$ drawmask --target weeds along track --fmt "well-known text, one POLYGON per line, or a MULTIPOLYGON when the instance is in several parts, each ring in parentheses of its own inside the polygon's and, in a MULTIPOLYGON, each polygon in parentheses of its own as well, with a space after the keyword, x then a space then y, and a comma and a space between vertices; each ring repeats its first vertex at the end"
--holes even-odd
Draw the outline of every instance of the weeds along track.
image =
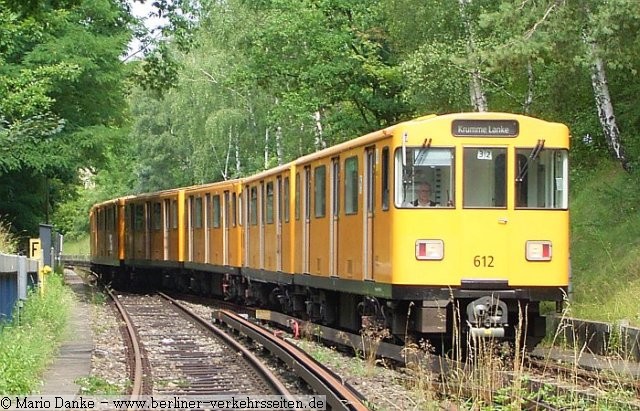
POLYGON ((134 376, 132 395, 232 395, 236 394, 253 395, 290 395, 286 387, 254 356, 241 346, 228 338, 216 336, 213 331, 202 326, 201 320, 194 319, 193 314, 183 310, 159 295, 120 294, 114 297, 125 313, 124 317, 128 329, 133 330, 130 361, 134 376))
POLYGON ((640 391, 640 382, 633 376, 627 373, 621 373, 614 368, 586 369, 579 362, 577 358, 570 362, 559 362, 550 358, 541 359, 528 356, 524 358, 523 366, 527 371, 528 376, 526 383, 529 391, 538 393, 537 398, 563 398, 575 403, 580 403, 584 408, 588 405, 596 409, 635 410, 640 410, 640 402, 638 398, 640 391))
POLYGON ((439 391, 449 397, 469 399, 476 403, 498 407, 514 407, 518 409, 560 410, 569 409, 592 410, 640 410, 636 383, 625 379, 611 370, 602 371, 598 373, 582 369, 576 364, 572 366, 562 365, 551 359, 540 361, 523 354, 519 355, 489 340, 482 340, 472 348, 463 362, 450 361, 448 370, 439 375, 436 385, 439 391))
MULTIPOLYGON (((410 357, 419 362, 408 365, 415 368, 411 374, 415 380, 411 384, 433 392, 433 397, 445 401, 449 400, 494 407, 514 407, 518 409, 556 410, 565 409, 604 409, 627 410, 640 409, 637 384, 610 371, 590 372, 582 369, 577 365, 562 365, 552 360, 538 361, 522 354, 518 355, 495 341, 484 340, 469 352, 473 354, 461 361, 436 356, 415 347, 410 357)), ((262 332, 254 324, 236 316, 229 310, 211 308, 212 302, 206 300, 207 309, 198 310, 210 328, 209 316, 213 315, 215 322, 229 330, 235 330, 230 334, 244 343, 247 349, 267 350, 273 353, 311 387, 313 393, 325 395, 332 406, 339 403, 350 404, 343 409, 364 409, 360 398, 335 375, 316 376, 327 371, 316 365, 303 366, 305 355, 293 354, 281 339, 261 336, 262 332), (336 387, 346 389, 346 394, 335 394, 330 391, 336 387)), ((186 327, 184 317, 175 315, 176 307, 192 303, 175 301, 169 305, 158 296, 129 296, 125 298, 132 301, 129 305, 138 305, 139 317, 152 317, 144 328, 149 331, 137 333, 154 335, 153 351, 166 355, 165 351, 179 340, 176 336, 185 334, 181 340, 195 333, 186 327), (171 314, 162 314, 161 307, 169 310, 171 314), (169 330, 162 336, 161 329, 168 326, 169 330), (169 321, 169 316, 175 316, 177 320, 169 321)), ((190 381, 178 365, 173 365, 164 357, 160 357, 161 368, 153 370, 154 393, 192 393, 187 390, 190 381), (156 376, 162 370, 174 379, 161 378, 159 387, 156 376)), ((219 360, 224 362, 223 372, 228 373, 230 366, 225 361, 234 354, 227 353, 219 355, 219 360)), ((217 368, 202 372, 210 377, 219 373, 217 368)), ((206 345, 201 351, 214 354, 216 350, 206 345)), ((255 392, 236 387, 237 392, 248 394, 255 392)), ((143 350, 150 359, 149 349, 146 342, 143 350)), ((273 337, 274 330, 264 333, 273 337)), ((233 377, 239 380, 249 380, 245 377, 233 377)))
MULTIPOLYGON (((552 410, 559 409, 610 409, 622 410, 640 409, 633 397, 637 396, 633 381, 626 385, 616 374, 601 372, 597 379, 595 374, 577 368, 576 372, 560 367, 554 361, 547 361, 546 366, 532 361, 529 356, 515 355, 514 348, 497 341, 480 339, 473 347, 470 341, 460 342, 466 346, 458 350, 463 359, 458 361, 431 353, 428 346, 424 348, 417 344, 392 349, 373 334, 364 332, 360 335, 350 335, 341 331, 317 325, 310 327, 308 323, 301 319, 263 310, 258 314, 245 309, 248 315, 286 328, 294 322, 300 326, 302 334, 314 335, 313 340, 329 340, 329 346, 343 345, 347 352, 355 347, 356 354, 374 363, 377 356, 394 359, 392 363, 385 362, 393 367, 403 364, 411 370, 403 375, 411 375, 413 380, 407 383, 432 392, 431 396, 442 400, 451 399, 500 407, 514 406, 518 409, 552 410), (462 356, 463 351, 467 352, 468 356, 462 356)), ((236 310, 232 305, 192 296, 180 296, 189 300, 236 310)), ((220 314, 224 309, 214 309, 214 318, 221 323, 220 314)))

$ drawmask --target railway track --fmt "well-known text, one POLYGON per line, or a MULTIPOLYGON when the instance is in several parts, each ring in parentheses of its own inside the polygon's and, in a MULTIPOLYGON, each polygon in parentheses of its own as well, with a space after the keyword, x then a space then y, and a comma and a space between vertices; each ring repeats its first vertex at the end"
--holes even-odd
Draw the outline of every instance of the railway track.
POLYGON ((117 296, 112 295, 125 313, 124 317, 132 347, 133 377, 132 396, 157 394, 162 395, 232 395, 236 394, 259 395, 279 395, 292 396, 287 388, 254 356, 243 347, 231 339, 215 335, 212 331, 204 329, 199 321, 179 307, 159 295, 123 295, 117 296))
MULTIPOLYGON (((129 331, 132 356, 133 387, 131 396, 148 395, 283 395, 288 397, 292 395, 273 373, 269 371, 259 358, 220 328, 212 325, 210 321, 198 316, 183 304, 162 293, 153 296, 127 295, 116 296, 110 293, 122 312, 129 331)), ((318 394, 326 396, 328 409, 335 410, 368 410, 363 397, 333 373, 318 363, 295 346, 274 336, 270 331, 260 328, 229 311, 219 311, 216 316, 223 318, 228 327, 245 337, 249 337, 260 346, 268 350, 286 364, 318 394)))

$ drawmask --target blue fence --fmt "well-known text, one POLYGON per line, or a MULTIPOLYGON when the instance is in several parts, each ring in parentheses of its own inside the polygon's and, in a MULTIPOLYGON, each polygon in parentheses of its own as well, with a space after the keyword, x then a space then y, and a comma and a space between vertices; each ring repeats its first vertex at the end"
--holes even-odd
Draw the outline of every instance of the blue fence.
POLYGON ((27 296, 27 288, 34 286, 37 282, 38 264, 37 260, 28 259, 23 256, 0 254, 0 322, 10 321, 12 317, 14 308, 19 300, 25 300, 27 296))

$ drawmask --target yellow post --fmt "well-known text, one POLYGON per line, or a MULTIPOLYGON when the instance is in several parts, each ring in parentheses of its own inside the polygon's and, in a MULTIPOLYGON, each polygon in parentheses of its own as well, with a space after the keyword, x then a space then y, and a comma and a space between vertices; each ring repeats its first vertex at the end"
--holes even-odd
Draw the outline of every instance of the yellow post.
POLYGON ((45 264, 39 272, 40 282, 40 292, 41 296, 45 294, 46 277, 52 272, 52 268, 45 264))

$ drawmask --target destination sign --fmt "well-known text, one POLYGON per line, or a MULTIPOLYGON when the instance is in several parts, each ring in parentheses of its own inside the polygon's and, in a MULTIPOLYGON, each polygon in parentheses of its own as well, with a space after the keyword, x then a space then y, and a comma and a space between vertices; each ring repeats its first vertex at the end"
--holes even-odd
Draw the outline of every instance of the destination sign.
POLYGON ((519 133, 519 124, 517 120, 453 120, 452 125, 452 135, 458 137, 516 137, 519 133))

